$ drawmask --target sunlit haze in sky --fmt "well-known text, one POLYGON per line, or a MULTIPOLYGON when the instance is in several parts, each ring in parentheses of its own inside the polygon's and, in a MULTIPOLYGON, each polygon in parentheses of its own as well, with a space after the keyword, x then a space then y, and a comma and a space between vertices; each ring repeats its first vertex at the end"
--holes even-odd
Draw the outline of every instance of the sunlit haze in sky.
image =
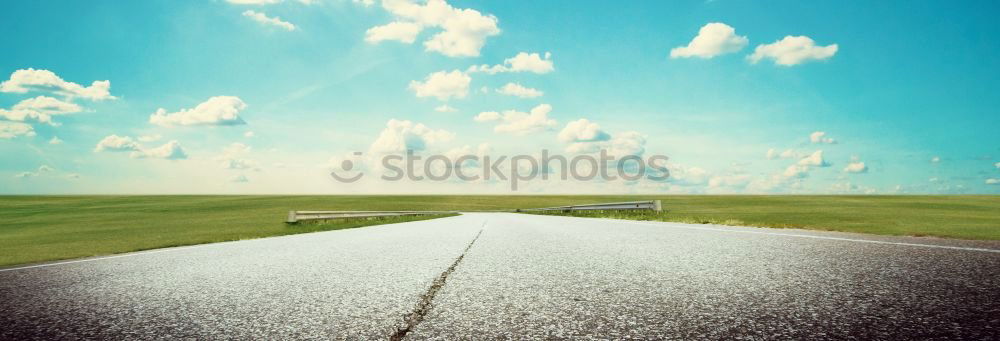
MULTIPOLYGON (((667 155, 668 180, 605 181, 536 180, 521 184, 518 193, 829 193, 833 194, 1000 193, 1000 57, 1000 2, 888 1, 573 1, 533 1, 281 0, 139 1, 97 0, 93 1, 6 1, 0 7, 0 189, 2 194, 127 193, 512 193, 504 181, 381 181, 381 157, 411 150, 420 155, 539 155, 544 150, 569 157, 606 150, 617 157, 667 155), (344 170, 345 161, 366 177, 354 183, 337 182, 329 173, 344 170)), ((470 174, 484 166, 472 161, 470 174)))

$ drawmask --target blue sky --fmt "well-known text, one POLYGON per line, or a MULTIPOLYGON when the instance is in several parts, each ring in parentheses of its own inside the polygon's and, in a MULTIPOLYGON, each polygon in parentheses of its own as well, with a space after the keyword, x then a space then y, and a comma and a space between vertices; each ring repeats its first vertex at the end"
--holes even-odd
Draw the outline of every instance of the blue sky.
POLYGON ((535 154, 544 149, 571 155, 606 147, 624 155, 668 155, 671 179, 664 181, 562 183, 536 181, 521 189, 523 193, 1000 193, 999 96, 994 95, 1000 78, 1000 28, 992 18, 1000 6, 992 2, 907 2, 775 1, 763 4, 747 1, 577 1, 571 9, 556 1, 482 1, 220 0, 208 1, 38 1, 4 3, 0 12, 0 82, 0 193, 510 193, 507 185, 487 182, 391 183, 368 181, 342 185, 326 175, 348 158, 363 171, 379 172, 374 156, 416 148, 420 153, 535 154))

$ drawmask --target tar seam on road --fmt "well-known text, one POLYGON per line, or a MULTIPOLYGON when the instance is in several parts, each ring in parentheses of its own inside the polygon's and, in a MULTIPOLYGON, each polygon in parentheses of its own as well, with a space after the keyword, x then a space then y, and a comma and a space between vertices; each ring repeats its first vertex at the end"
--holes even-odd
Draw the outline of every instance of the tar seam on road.
MULTIPOLYGON (((1000 250, 995 249, 964 247, 926 244, 895 242, 846 238, 822 236, 793 234, 787 233, 780 233, 760 231, 749 231, 712 228, 689 226, 681 226, 671 223, 671 227, 695 230, 699 230, 742 233, 770 235, 807 238, 846 241, 868 243, 920 247, 949 249, 956 250, 985 252, 996 253, 1000 253, 1000 250)), ((635 222, 629 222, 627 223, 649 226, 662 226, 662 224, 654 224, 635 222)))
POLYGON ((422 321, 431 308, 431 304, 438 291, 443 287, 449 275, 455 270, 466 254, 481 235, 486 224, 485 220, 483 226, 474 238, 454 261, 452 265, 439 275, 428 289, 420 298, 414 310, 405 317, 405 325, 401 327, 397 328, 396 332, 388 338, 392 341, 400 341, 422 321))

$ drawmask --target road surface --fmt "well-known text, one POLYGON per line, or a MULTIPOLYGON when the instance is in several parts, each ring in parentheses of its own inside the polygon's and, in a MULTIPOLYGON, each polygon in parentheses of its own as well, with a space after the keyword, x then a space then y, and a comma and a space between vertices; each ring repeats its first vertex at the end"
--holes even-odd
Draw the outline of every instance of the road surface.
POLYGON ((793 339, 816 338, 899 339, 925 338, 1000 339, 1000 243, 785 230, 494 213, 469 213, 457 217, 345 230, 158 250, 0 270, 0 339, 428 339, 559 338, 726 339, 793 339))

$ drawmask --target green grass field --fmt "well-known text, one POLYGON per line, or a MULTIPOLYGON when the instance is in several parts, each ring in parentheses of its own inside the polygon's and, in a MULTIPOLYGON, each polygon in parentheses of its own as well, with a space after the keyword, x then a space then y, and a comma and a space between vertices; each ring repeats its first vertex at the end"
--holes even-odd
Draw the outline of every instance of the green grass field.
POLYGON ((0 266, 101 255, 165 247, 264 237, 363 226, 380 222, 364 221, 286 226, 283 222, 289 210, 491 210, 556 206, 573 204, 660 199, 666 212, 657 216, 627 217, 698 223, 706 222, 769 227, 787 227, 896 235, 932 236, 967 239, 1000 240, 1000 196, 2 196, 0 200, 0 266))
POLYGON ((712 224, 782 228, 794 228, 890 235, 921 236, 978 240, 1000 240, 1000 196, 670 196, 653 198, 662 200, 665 212, 657 214, 649 212, 575 212, 570 214, 556 213, 562 215, 641 220, 651 220, 701 224, 712 224))

